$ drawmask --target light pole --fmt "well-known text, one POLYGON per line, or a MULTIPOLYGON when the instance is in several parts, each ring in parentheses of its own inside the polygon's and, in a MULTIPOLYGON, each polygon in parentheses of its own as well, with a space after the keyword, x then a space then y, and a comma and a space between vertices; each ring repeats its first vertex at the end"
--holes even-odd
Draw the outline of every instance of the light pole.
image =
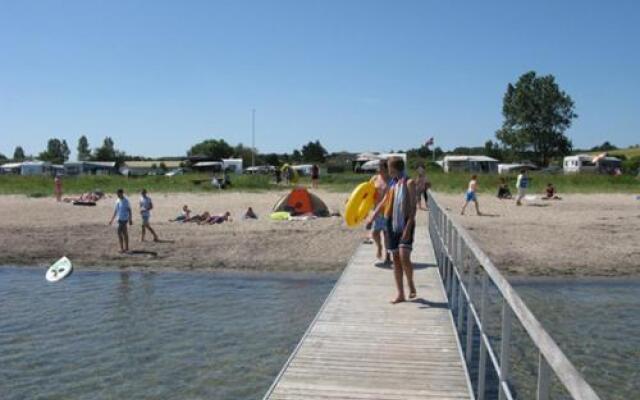
POLYGON ((252 157, 252 167, 255 167, 255 109, 252 109, 252 157))

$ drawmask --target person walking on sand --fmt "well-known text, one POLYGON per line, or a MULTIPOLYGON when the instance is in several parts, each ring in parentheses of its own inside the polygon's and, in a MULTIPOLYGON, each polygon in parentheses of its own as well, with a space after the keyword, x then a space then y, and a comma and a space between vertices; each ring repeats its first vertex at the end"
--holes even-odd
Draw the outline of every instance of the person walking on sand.
POLYGON ((311 170, 312 189, 318 189, 319 183, 319 175, 320 173, 319 168, 317 164, 313 164, 311 170))
MULTIPOLYGON (((367 229, 371 229, 371 236, 376 245, 376 255, 379 260, 383 260, 383 252, 385 253, 384 260, 385 264, 391 262, 390 254, 387 250, 386 221, 384 216, 382 213, 378 213, 372 220, 367 222, 367 229)), ((375 203, 376 207, 382 202, 389 188, 390 178, 388 168, 387 160, 380 160, 378 174, 371 178, 371 181, 374 185, 376 190, 375 197, 375 203)))
POLYGON ((152 235, 154 242, 158 242, 159 240, 157 235, 155 231, 151 228, 150 223, 151 210, 153 209, 153 203, 150 197, 149 197, 146 189, 142 189, 139 204, 141 217, 142 221, 141 232, 141 241, 145 242, 145 234, 147 229, 152 235))
POLYGON ((517 193, 516 206, 522 206, 522 200, 526 195, 529 184, 528 174, 526 169, 522 169, 518 175, 516 185, 517 189, 517 193))
POLYGON ((54 191, 56 199, 59 203, 62 200, 63 190, 62 178, 57 173, 54 179, 54 191))
POLYGON ((479 209, 479 205, 477 197, 477 192, 478 186, 477 179, 477 175, 472 175, 470 182, 469 181, 468 189, 465 194, 465 202, 461 210, 461 215, 464 215, 466 208, 471 201, 475 202, 474 203, 477 215, 482 215, 479 209))
POLYGON ((114 213, 108 225, 112 225, 117 216, 118 222, 117 233, 119 241, 121 254, 129 251, 129 241, 127 223, 132 226, 132 214, 129 200, 124 195, 123 189, 117 189, 117 196, 118 198, 115 204, 114 213))
POLYGON ((411 259, 411 252, 414 239, 416 208, 416 183, 406 175, 404 161, 398 157, 393 157, 388 160, 389 173, 391 177, 390 186, 383 200, 375 209, 368 222, 377 217, 378 213, 382 212, 385 218, 387 235, 387 249, 392 255, 394 267, 394 278, 397 290, 397 295, 390 303, 395 304, 406 301, 404 286, 404 276, 406 276, 409 289, 409 298, 413 300, 417 295, 413 277, 413 265, 411 259))
POLYGON ((417 169, 417 177, 415 181, 416 183, 416 190, 417 194, 416 203, 418 208, 424 210, 428 210, 428 190, 430 187, 430 183, 426 175, 426 171, 424 165, 420 164, 417 169), (424 198, 425 205, 424 208, 421 205, 421 199, 424 198))

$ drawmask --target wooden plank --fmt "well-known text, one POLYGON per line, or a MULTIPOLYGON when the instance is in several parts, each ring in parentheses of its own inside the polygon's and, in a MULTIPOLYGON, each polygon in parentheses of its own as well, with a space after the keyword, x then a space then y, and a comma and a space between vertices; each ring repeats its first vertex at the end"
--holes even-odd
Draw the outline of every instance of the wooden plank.
POLYGON ((471 387, 448 305, 435 261, 433 249, 425 225, 419 225, 416 230, 413 259, 417 267, 414 277, 418 292, 418 300, 395 305, 389 304, 395 290, 392 268, 375 266, 374 249, 370 244, 360 246, 305 335, 265 397, 271 400, 327 400, 331 399, 358 400, 381 399, 395 400, 406 399, 472 399, 471 387))

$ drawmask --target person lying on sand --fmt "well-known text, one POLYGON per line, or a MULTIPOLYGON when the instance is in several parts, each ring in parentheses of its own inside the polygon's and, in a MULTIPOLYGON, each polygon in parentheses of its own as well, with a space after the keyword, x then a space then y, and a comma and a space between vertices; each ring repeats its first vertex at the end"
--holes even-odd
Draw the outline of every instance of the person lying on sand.
POLYGON ((558 196, 555 188, 553 184, 552 183, 548 183, 546 189, 545 188, 545 193, 542 197, 542 200, 562 200, 562 198, 558 196))
POLYGON ((169 220, 169 222, 188 222, 191 218, 191 211, 188 206, 189 205, 184 205, 180 214, 174 219, 169 220))
MULTIPOLYGON (((221 215, 209 215, 208 218, 207 218, 202 221, 198 222, 199 225, 210 224, 220 224, 224 222, 232 222, 231 213, 228 211, 221 215)), ((208 214, 206 211, 203 215, 208 214)))
POLYGON ((93 191, 91 192, 84 193, 77 197, 66 197, 62 200, 67 203, 78 202, 96 202, 104 198, 104 193, 100 191, 93 191))
POLYGON ((245 219, 258 219, 258 218, 257 214, 253 211, 252 207, 249 207, 245 213, 243 217, 245 219))

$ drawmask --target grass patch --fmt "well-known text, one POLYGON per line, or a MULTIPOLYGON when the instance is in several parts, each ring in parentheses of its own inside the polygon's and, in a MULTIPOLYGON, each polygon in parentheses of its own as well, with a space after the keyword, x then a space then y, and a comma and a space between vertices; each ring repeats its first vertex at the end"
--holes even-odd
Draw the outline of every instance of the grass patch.
MULTIPOLYGON (((101 190, 107 193, 114 193, 119 187, 130 193, 138 193, 143 187, 153 193, 186 192, 213 192, 219 190, 211 187, 209 175, 203 174, 188 174, 174 177, 158 176, 130 177, 118 176, 85 176, 64 178, 64 194, 77 194, 94 190, 101 190), (202 181, 198 185, 193 181, 202 181)), ((549 175, 535 172, 530 174, 532 187, 530 193, 542 193, 547 183, 552 181, 560 193, 640 193, 640 179, 627 175, 617 177, 595 174, 549 175)), ((53 196, 53 179, 49 177, 27 177, 11 175, 0 175, 0 194, 22 194, 34 197, 53 196)), ((452 173, 446 174, 440 171, 429 171, 428 175, 435 191, 450 193, 462 193, 466 190, 470 177, 469 173, 452 173)), ((322 189, 337 192, 350 192, 360 183, 369 179, 370 175, 350 173, 339 173, 321 175, 320 185, 322 189)), ((273 185, 273 177, 257 175, 232 175, 233 190, 248 191, 281 190, 285 187, 273 185)), ((481 193, 495 193, 501 177, 506 178, 513 192, 515 187, 516 175, 480 175, 479 182, 481 193)), ((311 186, 310 178, 304 177, 299 180, 300 185, 311 186)))

